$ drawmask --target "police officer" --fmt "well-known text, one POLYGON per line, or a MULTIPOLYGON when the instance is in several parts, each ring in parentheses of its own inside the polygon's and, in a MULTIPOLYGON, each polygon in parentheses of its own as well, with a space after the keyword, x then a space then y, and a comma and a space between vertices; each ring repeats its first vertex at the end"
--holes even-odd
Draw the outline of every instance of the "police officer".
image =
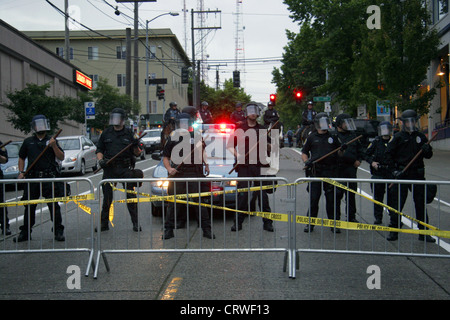
POLYGON ((171 122, 175 123, 177 116, 180 112, 180 111, 177 107, 177 103, 175 102, 170 102, 169 107, 164 116, 164 120, 165 124, 171 122))
POLYGON ((242 104, 241 102, 237 102, 235 106, 235 109, 230 116, 230 118, 231 122, 235 124, 235 127, 236 129, 241 127, 246 121, 245 113, 242 109, 242 104))
MULTIPOLYGON (((109 127, 103 131, 99 139, 96 152, 100 167, 103 169, 103 179, 109 179, 113 178, 124 179, 129 178, 131 179, 137 177, 134 171, 135 157, 140 155, 141 151, 139 148, 139 140, 135 138, 132 130, 124 126, 125 117, 126 117, 125 111, 121 108, 114 108, 110 113, 109 127), (134 144, 118 156, 118 157, 108 164, 107 162, 115 156, 132 142, 134 144)), ((101 231, 109 230, 109 211, 113 197, 113 192, 111 184, 103 184, 103 201, 101 215, 101 231)), ((133 227, 133 231, 140 231, 141 229, 138 223, 138 210, 137 203, 127 203, 127 207, 130 215, 133 227)), ((125 183, 126 190, 132 190, 136 187, 136 183, 125 183)), ((127 192, 127 199, 136 198, 136 195, 127 192)))
POLYGON ((201 107, 199 112, 201 117, 204 124, 209 124, 213 123, 212 115, 208 108, 209 106, 208 102, 204 101, 201 103, 201 107))
MULTIPOLYGON (((34 133, 32 136, 25 139, 19 151, 19 155, 18 168, 20 172, 18 179, 30 178, 28 179, 55 178, 60 175, 59 166, 56 160, 64 161, 64 152, 55 139, 47 134, 50 129, 50 125, 48 119, 43 115, 37 115, 32 118, 31 127, 34 133), (25 161, 28 157, 28 168, 30 168, 26 176, 24 171, 25 161), (48 144, 48 147, 36 163, 35 161, 45 149, 48 144)), ((32 183, 28 186, 25 186, 22 201, 38 199, 41 195, 41 188, 43 197, 50 198, 60 197, 64 195, 64 184, 61 182, 55 183, 47 182, 45 183, 32 183)), ((15 243, 30 240, 32 229, 35 223, 35 212, 37 204, 25 205, 24 216, 24 223, 20 228, 20 232, 18 237, 14 238, 15 243)), ((65 241, 60 208, 58 202, 48 203, 51 220, 54 222, 54 239, 58 241, 65 241)))
MULTIPOLYGON (((3 236, 4 235, 11 235, 11 230, 10 232, 9 225, 8 212, 7 207, 3 207, 1 208, 0 209, 1 213, 0 214, 0 224, 3 236)), ((1 150, 0 148, 0 163, 4 163, 8 162, 8 154, 6 148, 2 148, 1 150)), ((4 184, 0 184, 0 202, 3 203, 4 201, 4 184)), ((4 171, 0 170, 0 179, 3 179, 3 172, 4 171)), ((0 145, 4 144, 0 140, 0 145)))
MULTIPOLYGON (((330 134, 329 130, 331 125, 330 120, 325 112, 322 112, 317 114, 314 120, 315 129, 308 137, 302 149, 302 159, 305 165, 306 175, 313 177, 324 177, 331 178, 336 177, 337 164, 339 155, 338 152, 332 154, 315 163, 314 162, 319 159, 340 147, 340 144, 336 136, 330 134)), ((310 199, 310 209, 308 212, 308 217, 318 217, 319 203, 321 192, 321 187, 322 183, 326 201, 326 210, 328 219, 340 220, 340 211, 334 208, 337 208, 335 196, 335 187, 327 183, 315 182, 311 182, 308 187, 310 199)), ((315 225, 306 225, 303 232, 312 232, 315 225)), ((340 229, 336 228, 331 230, 340 233, 340 229)))
MULTIPOLYGON (((430 159, 433 155, 432 147, 427 144, 428 140, 424 134, 418 130, 418 116, 415 110, 408 109, 403 112, 400 117, 401 125, 401 131, 394 134, 387 146, 386 151, 386 157, 389 164, 393 169, 394 178, 404 180, 425 180, 425 168, 423 159, 430 159), (418 157, 404 173, 403 171, 413 158, 418 154, 421 149, 422 151, 418 157)), ((428 219, 425 208, 425 185, 421 184, 393 184, 389 191, 388 205, 397 210, 402 211, 408 195, 408 190, 412 190, 416 214, 416 219, 427 223, 428 219)), ((398 228, 400 217, 394 212, 390 212, 390 227, 398 228)), ((430 236, 419 235, 419 241, 435 242, 435 239, 430 236)), ((390 232, 387 241, 394 241, 398 239, 398 233, 394 232, 390 232)), ((419 224, 418 229, 424 229, 423 225, 419 224)))
POLYGON ((264 113, 263 119, 266 126, 270 126, 270 124, 274 124, 275 123, 279 120, 279 116, 277 111, 274 108, 274 102, 272 101, 271 100, 268 104, 268 108, 264 113))
MULTIPOLYGON (((176 126, 176 130, 172 132, 166 145, 163 150, 163 163, 168 173, 169 177, 178 178, 194 178, 205 177, 203 170, 203 165, 205 165, 205 171, 207 176, 209 173, 209 168, 205 151, 205 145, 199 132, 194 132, 193 127, 197 112, 194 106, 186 106, 177 117, 176 126), (182 145, 180 152, 175 152, 174 147, 176 151, 182 145)), ((185 206, 171 202, 168 206, 167 216, 164 225, 165 229, 162 239, 169 239, 174 237, 175 220, 179 224, 179 219, 185 219, 184 211, 182 216, 178 214, 185 209, 185 206)), ((200 189, 198 182, 193 181, 187 183, 187 188, 185 182, 170 183, 168 189, 168 195, 179 194, 186 194, 204 192, 209 191, 208 185, 204 183, 200 183, 200 189)), ((210 239, 216 238, 211 229, 211 222, 207 208, 196 206, 191 207, 197 214, 200 209, 200 225, 203 231, 203 237, 210 239)))
MULTIPOLYGON (((267 167, 270 165, 265 163, 266 161, 260 158, 261 153, 259 148, 267 147, 262 145, 259 137, 262 131, 265 127, 258 123, 257 119, 260 114, 259 107, 256 103, 251 102, 246 105, 245 111, 247 120, 239 130, 235 131, 228 141, 227 149, 235 155, 238 160, 236 170, 239 177, 262 177, 262 167, 267 167), (251 144, 257 141, 257 147, 253 148, 251 144), (244 144, 238 146, 239 141, 244 144), (250 159, 256 159, 255 163, 250 159), (250 139, 252 135, 255 139, 250 139), (242 142, 242 136, 244 139, 242 142)), ((245 211, 249 211, 248 202, 248 192, 240 192, 238 195, 238 210, 245 211)), ((237 213, 237 219, 231 228, 231 231, 241 230, 243 222, 247 215, 243 213, 237 213)), ((262 189, 262 210, 265 212, 271 212, 269 204, 267 192, 262 189)), ((263 217, 263 229, 270 232, 274 232, 273 221, 263 217)), ((251 183, 244 181, 238 181, 237 189, 251 187, 251 183)), ((267 136, 268 152, 270 144, 270 138, 267 136)), ((254 182, 253 186, 260 186, 260 182, 254 182)))
MULTIPOLYGON (((343 153, 341 157, 339 157, 337 178, 357 178, 357 170, 364 158, 364 149, 359 140, 358 140, 347 146, 347 142, 357 137, 356 132, 355 134, 356 127, 352 118, 347 114, 343 113, 336 117, 337 136, 342 146, 343 144, 343 153)), ((355 193, 339 188, 337 191, 338 202, 338 206, 336 210, 340 210, 340 203, 345 193, 346 201, 346 205, 347 221, 353 222, 357 222, 356 217, 356 204, 355 193)), ((353 182, 351 183, 344 183, 340 182, 356 192, 357 188, 357 184, 353 182)))
MULTIPOLYGON (((378 135, 369 145, 366 151, 366 160, 370 166, 370 171, 373 179, 392 179, 392 174, 388 167, 388 164, 386 160, 385 154, 388 142, 391 138, 393 131, 393 125, 388 121, 379 122, 378 129, 378 135)), ((386 192, 386 183, 375 183, 370 185, 374 194, 374 200, 382 203, 386 192)), ((374 217, 375 219, 374 224, 378 225, 382 224, 383 211, 383 207, 375 203, 374 204, 374 217)))

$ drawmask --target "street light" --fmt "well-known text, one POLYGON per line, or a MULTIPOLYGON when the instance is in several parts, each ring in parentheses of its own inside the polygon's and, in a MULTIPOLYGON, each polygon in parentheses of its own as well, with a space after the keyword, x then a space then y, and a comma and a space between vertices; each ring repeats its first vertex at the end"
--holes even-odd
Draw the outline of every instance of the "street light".
POLYGON ((166 15, 177 16, 180 14, 176 12, 167 12, 162 14, 161 14, 149 20, 146 20, 146 106, 147 112, 150 112, 149 105, 149 52, 148 33, 148 24, 152 21, 160 17, 166 15))

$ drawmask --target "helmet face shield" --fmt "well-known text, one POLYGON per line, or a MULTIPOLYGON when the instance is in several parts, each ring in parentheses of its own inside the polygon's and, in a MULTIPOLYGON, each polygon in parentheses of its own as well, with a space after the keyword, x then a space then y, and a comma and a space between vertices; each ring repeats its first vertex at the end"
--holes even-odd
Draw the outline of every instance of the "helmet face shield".
POLYGON ((391 124, 380 124, 378 127, 378 135, 381 136, 391 136, 393 133, 393 128, 391 124))
POLYGON ((260 114, 260 110, 258 106, 253 104, 249 104, 251 105, 247 105, 245 110, 246 112, 246 116, 253 115, 259 116, 260 114))
POLYGON ((110 114, 109 125, 114 125, 116 126, 123 125, 124 121, 123 115, 119 113, 112 113, 110 114))
POLYGON ((402 130, 408 132, 412 132, 417 131, 419 130, 418 125, 416 118, 406 118, 401 120, 402 122, 402 130))
POLYGON ((178 119, 176 123, 176 129, 180 129, 189 130, 190 124, 190 120, 186 118, 181 118, 183 119, 178 119))
POLYGON ((330 128, 330 121, 328 117, 320 117, 322 118, 315 119, 314 123, 317 130, 329 130, 330 128))
POLYGON ((48 119, 47 119, 44 117, 36 119, 34 119, 32 121, 32 128, 34 132, 38 132, 49 131, 50 129, 50 125, 48 119))
POLYGON ((353 119, 351 118, 341 119, 341 128, 348 131, 354 131, 356 130, 356 126, 353 119))

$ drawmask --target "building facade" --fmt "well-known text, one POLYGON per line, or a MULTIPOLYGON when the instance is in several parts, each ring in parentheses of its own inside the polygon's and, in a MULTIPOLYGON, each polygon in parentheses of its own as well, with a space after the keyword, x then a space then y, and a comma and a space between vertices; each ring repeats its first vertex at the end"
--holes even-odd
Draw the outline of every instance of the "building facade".
MULTIPOLYGON (((134 39, 134 31, 124 29, 122 30, 77 31, 70 31, 70 42, 69 57, 71 62, 84 70, 93 80, 94 89, 97 81, 101 78, 107 79, 109 84, 119 89, 120 93, 128 94, 140 103, 140 119, 157 118, 162 119, 164 113, 169 106, 169 102, 176 101, 180 108, 188 105, 188 84, 181 84, 181 69, 190 65, 190 61, 175 35, 168 29, 149 29, 148 36, 145 30, 140 29, 138 39, 134 39), (166 79, 167 84, 146 84, 147 64, 148 66, 148 78, 153 79, 166 79), (157 86, 164 90, 164 99, 157 98, 157 86), (134 54, 134 41, 138 41, 138 54, 134 54), (134 69, 136 59, 138 67, 137 78, 134 69), (135 87, 137 82, 138 94, 136 94, 135 87), (132 53, 128 56, 127 47, 132 53)), ((65 39, 64 31, 31 31, 25 33, 32 39, 56 54, 66 58, 65 39)))
POLYGON ((438 54, 431 62, 428 72, 427 79, 428 88, 433 87, 437 82, 442 85, 437 89, 437 93, 431 103, 427 121, 421 123, 424 126, 428 126, 428 132, 438 133, 437 140, 433 143, 433 148, 444 150, 450 150, 450 110, 449 101, 450 103, 449 90, 450 77, 449 70, 449 58, 450 52, 449 48, 450 42, 450 20, 448 4, 449 0, 429 0, 427 4, 431 12, 431 16, 433 27, 437 32, 441 41, 438 54))
MULTIPOLYGON (((17 30, 2 20, 0 20, 0 134, 0 140, 4 142, 11 140, 16 141, 21 140, 25 137, 24 133, 16 129, 6 120, 10 111, 2 105, 8 103, 7 93, 24 89, 28 83, 40 85, 51 83, 50 91, 48 94, 55 96, 65 96, 76 97, 79 90, 87 90, 75 82, 75 70, 81 70, 74 65, 65 61, 45 48, 37 44, 21 32, 17 30)), ((63 131, 63 135, 74 135, 82 134, 83 130, 83 125, 72 121, 63 121, 58 125, 63 131)))

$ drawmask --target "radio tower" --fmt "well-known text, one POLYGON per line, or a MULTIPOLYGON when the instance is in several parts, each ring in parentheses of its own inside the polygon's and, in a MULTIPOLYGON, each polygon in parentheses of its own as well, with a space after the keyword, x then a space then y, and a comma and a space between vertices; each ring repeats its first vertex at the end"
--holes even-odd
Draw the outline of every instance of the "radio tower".
POLYGON ((241 87, 245 87, 245 77, 244 79, 245 71, 245 61, 244 38, 244 31, 245 27, 243 25, 242 5, 243 0, 236 0, 236 19, 235 23, 236 27, 235 42, 235 71, 240 71, 240 77, 241 87))

